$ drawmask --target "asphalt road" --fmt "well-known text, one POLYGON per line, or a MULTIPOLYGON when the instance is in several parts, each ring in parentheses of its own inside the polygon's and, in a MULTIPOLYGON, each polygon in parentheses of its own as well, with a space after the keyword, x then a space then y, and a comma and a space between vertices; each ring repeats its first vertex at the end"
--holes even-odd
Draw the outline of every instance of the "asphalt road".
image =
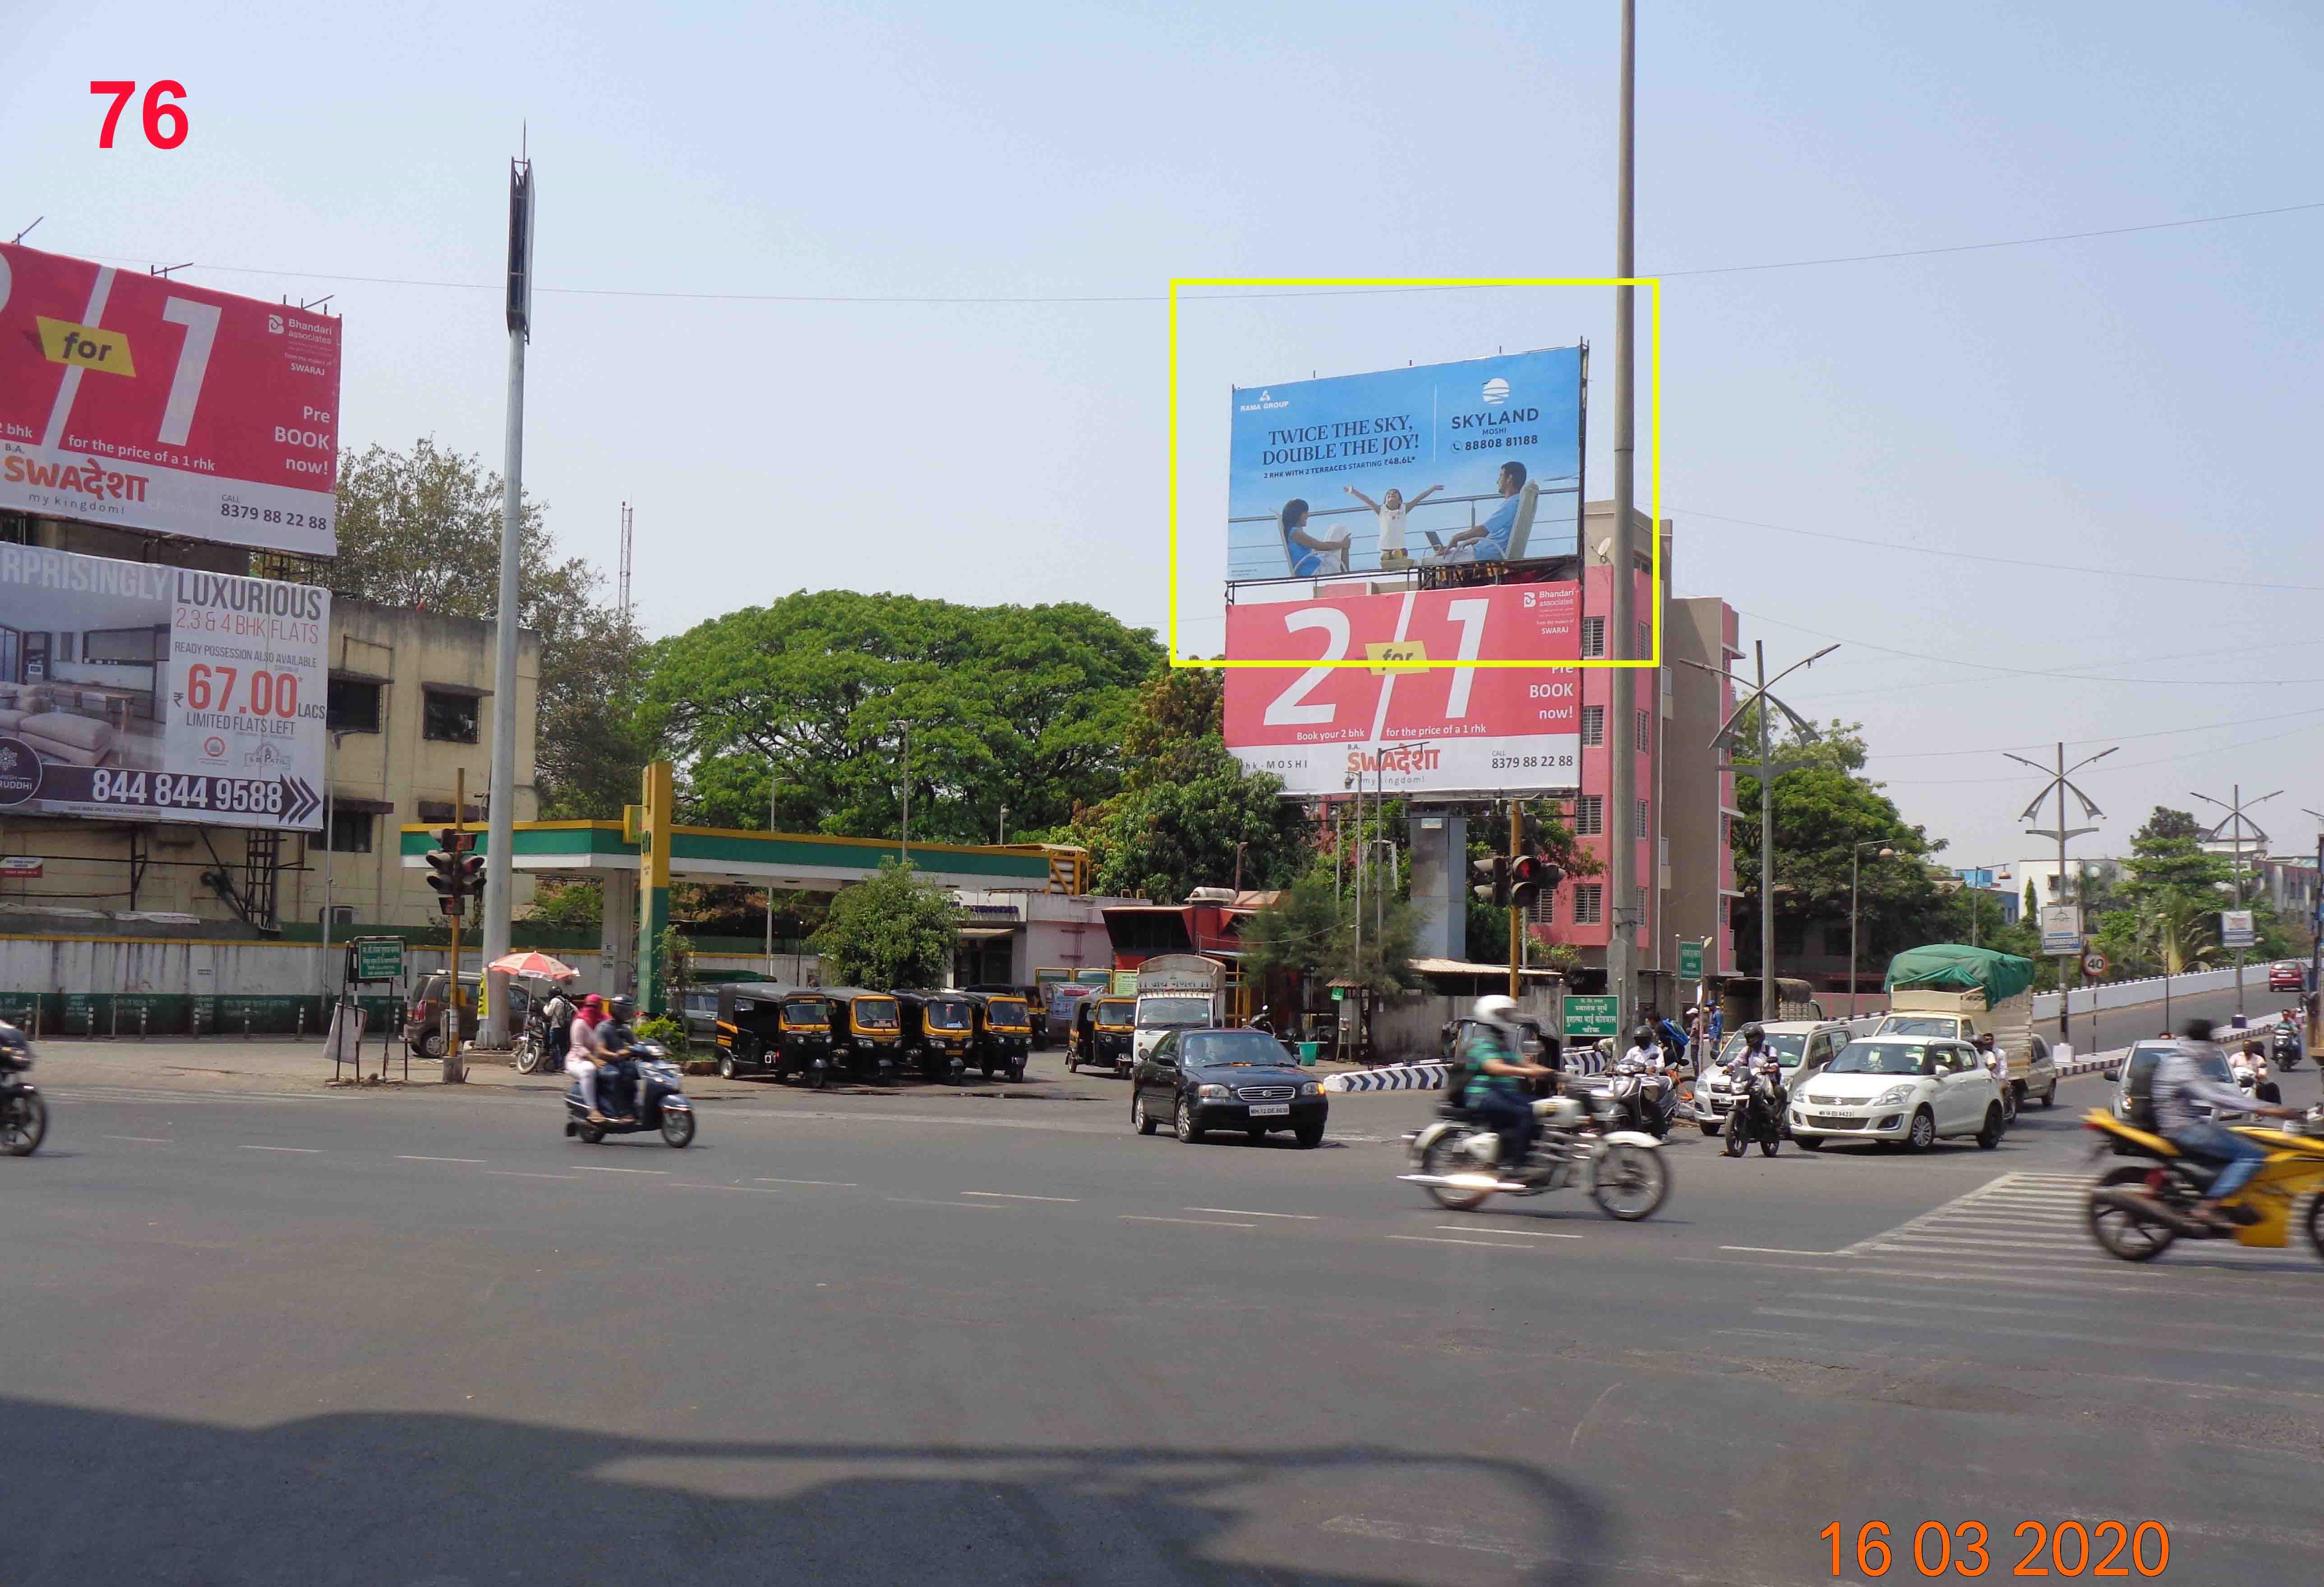
MULTIPOLYGON (((2009 1573, 2041 1526, 2079 1521, 2107 1550, 2107 1519, 2169 1529, 2169 1582, 2305 1581, 2323 1544, 2324 1352, 2309 1328, 2324 1275, 2315 1252, 2184 1245, 2148 1268, 2105 1259, 2079 1227, 2082 1109, 2104 1083, 2068 1080, 2056 1111, 2031 1110, 2000 1148, 1718 1158, 1699 1136, 1674 1141, 1674 1197, 1652 1223, 1618 1225, 1570 1193, 1449 1215, 1402 1183, 1395 1136, 1434 1108, 1425 1093, 1335 1098, 1332 1141, 1317 1151, 1132 1136, 1123 1103, 798 1093, 707 1105, 696 1147, 565 1140, 553 1095, 432 1089, 288 1099, 77 1087, 55 1078, 57 1127, 38 1158, 0 1160, 9 1517, 0 1581, 18 1584, 863 1582, 1784 1583, 1833 1580, 1828 1525, 1842 1527, 1841 1580, 1923 1580, 1904 1555, 1921 1522, 1943 1521, 1955 1560, 1984 1527, 1986 1577, 2009 1573), (1857 1528, 1880 1520, 1898 1553, 1879 1578, 1856 1564, 1857 1528)), ((2316 1071, 2302 1067, 2286 1098, 2313 1100, 2316 1071)))

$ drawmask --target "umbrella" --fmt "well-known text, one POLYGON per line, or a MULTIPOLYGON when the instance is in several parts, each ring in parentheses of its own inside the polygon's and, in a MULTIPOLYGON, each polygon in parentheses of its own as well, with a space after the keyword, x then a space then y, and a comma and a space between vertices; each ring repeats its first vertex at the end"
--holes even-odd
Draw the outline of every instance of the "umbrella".
POLYGON ((580 973, 554 957, 532 950, 506 955, 490 963, 488 970, 515 976, 530 976, 554 981, 576 980, 580 973))

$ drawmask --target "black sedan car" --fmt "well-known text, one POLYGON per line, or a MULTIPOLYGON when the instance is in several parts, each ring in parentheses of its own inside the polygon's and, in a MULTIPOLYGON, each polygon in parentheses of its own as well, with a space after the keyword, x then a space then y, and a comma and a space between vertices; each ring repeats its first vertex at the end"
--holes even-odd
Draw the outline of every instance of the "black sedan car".
POLYGON ((1167 1122, 1182 1142, 1195 1142, 1211 1130, 1243 1131, 1256 1143, 1271 1131, 1292 1130, 1300 1147, 1314 1149, 1323 1138, 1329 1104, 1318 1084, 1286 1058, 1282 1047, 1265 1031, 1240 1028, 1175 1030, 1160 1039, 1133 1070, 1131 1122, 1140 1134, 1150 1134, 1167 1122))

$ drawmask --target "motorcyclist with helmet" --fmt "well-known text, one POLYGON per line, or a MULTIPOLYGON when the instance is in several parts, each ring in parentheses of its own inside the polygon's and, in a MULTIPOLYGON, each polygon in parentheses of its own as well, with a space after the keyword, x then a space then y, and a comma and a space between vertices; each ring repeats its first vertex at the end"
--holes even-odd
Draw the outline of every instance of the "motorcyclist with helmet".
POLYGON ((625 995, 608 1000, 606 1019, 595 1030, 603 1062, 598 1088, 609 1123, 634 1124, 639 1076, 631 1024, 635 1013, 635 1001, 625 995))
POLYGON ((1523 1059, 1519 1018, 1516 1001, 1503 995, 1489 995, 1477 999, 1460 1053, 1468 1072, 1462 1102, 1499 1134, 1501 1145, 1501 1167, 1510 1172, 1523 1167, 1536 1130, 1536 1118, 1524 1083, 1556 1074, 1552 1068, 1523 1059))

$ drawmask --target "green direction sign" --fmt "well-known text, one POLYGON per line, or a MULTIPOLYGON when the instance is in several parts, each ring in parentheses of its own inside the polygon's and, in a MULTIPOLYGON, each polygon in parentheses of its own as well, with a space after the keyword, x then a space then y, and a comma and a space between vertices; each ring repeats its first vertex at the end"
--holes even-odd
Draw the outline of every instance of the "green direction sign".
POLYGON ((1678 945, 1678 975, 1682 981, 1699 981, 1702 979, 1704 969, 1704 942, 1682 940, 1678 945))
POLYGON ((1618 1002, 1613 995, 1568 995, 1563 1000, 1564 1033, 1567 1039, 1615 1037, 1618 1033, 1618 1002))
POLYGON ((364 937, 351 940, 349 946, 354 965, 352 978, 358 982, 401 982, 403 977, 404 942, 399 937, 364 937))
POLYGON ((1333 986, 1331 990, 1332 998, 1335 1002, 1344 1001, 1345 989, 1338 986, 1333 986))

